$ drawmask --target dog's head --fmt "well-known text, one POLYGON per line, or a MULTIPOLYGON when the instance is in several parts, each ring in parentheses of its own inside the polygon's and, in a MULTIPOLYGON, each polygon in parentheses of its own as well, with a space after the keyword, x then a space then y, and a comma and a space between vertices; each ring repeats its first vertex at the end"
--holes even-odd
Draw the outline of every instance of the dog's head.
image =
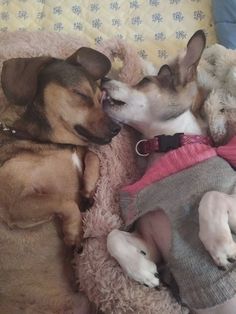
POLYGON ((23 118, 29 132, 35 137, 39 137, 60 143, 68 143, 72 144, 85 145, 89 142, 100 144, 105 144, 110 142, 112 138, 119 132, 120 128, 103 110, 103 93, 98 85, 97 81, 106 75, 111 68, 111 64, 108 58, 99 52, 90 48, 83 47, 78 50, 66 60, 57 59, 50 57, 20 58, 11 59, 4 62, 2 72, 2 86, 5 94, 9 101, 17 105, 26 106, 26 110, 23 118))
POLYGON ((115 119, 131 126, 143 133, 145 129, 149 128, 152 123, 162 123, 177 117, 190 108, 198 95, 197 81, 197 66, 201 57, 205 44, 206 40, 204 32, 200 30, 195 33, 189 41, 185 50, 172 63, 163 65, 156 76, 147 76, 135 86, 130 86, 122 82, 111 80, 107 80, 103 82, 103 87, 108 93, 112 99, 107 98, 106 105, 106 111, 115 119))

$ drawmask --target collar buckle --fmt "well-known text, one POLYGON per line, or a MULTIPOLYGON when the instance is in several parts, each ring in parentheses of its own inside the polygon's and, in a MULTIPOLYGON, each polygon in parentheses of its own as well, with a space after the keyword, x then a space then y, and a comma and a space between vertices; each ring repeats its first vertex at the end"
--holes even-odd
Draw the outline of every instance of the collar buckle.
POLYGON ((177 133, 173 135, 161 135, 157 136, 158 140, 159 146, 158 152, 167 152, 171 150, 177 149, 177 148, 181 147, 182 143, 181 142, 181 138, 183 134, 184 133, 177 133))

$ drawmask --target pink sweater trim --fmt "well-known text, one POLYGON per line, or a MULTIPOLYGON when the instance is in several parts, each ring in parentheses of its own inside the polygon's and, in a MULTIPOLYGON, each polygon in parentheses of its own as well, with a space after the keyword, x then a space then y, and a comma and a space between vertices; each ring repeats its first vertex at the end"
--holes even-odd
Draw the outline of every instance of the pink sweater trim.
POLYGON ((217 154, 226 160, 234 167, 236 167, 236 136, 234 136, 226 145, 222 146, 221 146, 217 148, 216 149, 217 154))
POLYGON ((207 145, 201 144, 189 144, 167 153, 153 164, 146 172, 142 178, 138 181, 131 185, 125 187, 121 191, 127 192, 131 194, 135 194, 147 186, 153 183, 190 167, 196 164, 213 157, 217 155, 215 149, 207 145))

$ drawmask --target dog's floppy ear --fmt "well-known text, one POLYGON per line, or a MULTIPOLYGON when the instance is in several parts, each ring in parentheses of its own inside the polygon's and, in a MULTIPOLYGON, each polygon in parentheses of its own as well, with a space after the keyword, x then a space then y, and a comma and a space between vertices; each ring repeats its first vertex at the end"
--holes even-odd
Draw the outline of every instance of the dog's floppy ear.
POLYGON ((48 57, 35 57, 33 58, 18 58, 10 59, 4 62, 1 75, 1 82, 3 90, 8 100, 14 104, 22 106, 30 104, 34 99, 35 95, 37 91, 37 85, 38 75, 40 71, 46 64, 50 62, 54 58, 48 57))
POLYGON ((160 69, 157 76, 158 80, 162 87, 166 88, 170 87, 169 88, 173 87, 173 75, 170 67, 166 64, 160 68, 160 69))
POLYGON ((111 63, 109 59, 103 54, 91 48, 86 47, 82 47, 79 49, 73 54, 68 58, 65 60, 68 62, 76 65, 80 64, 83 68, 85 68, 88 73, 96 80, 100 79, 106 76, 106 74, 110 71, 111 67, 111 63))
POLYGON ((196 69, 200 60, 201 56, 206 44, 206 37, 204 31, 200 30, 198 30, 190 39, 187 45, 186 52, 183 58, 180 59, 180 72, 181 78, 180 76, 181 83, 185 83, 192 80, 194 75, 196 74, 196 69))

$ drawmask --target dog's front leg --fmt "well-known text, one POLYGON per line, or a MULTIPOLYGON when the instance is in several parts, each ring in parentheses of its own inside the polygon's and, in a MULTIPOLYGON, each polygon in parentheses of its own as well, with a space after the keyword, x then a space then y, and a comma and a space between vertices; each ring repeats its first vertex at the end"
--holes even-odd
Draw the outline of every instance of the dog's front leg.
POLYGON ((229 225, 229 213, 233 205, 234 209, 236 203, 232 196, 216 191, 212 191, 205 194, 202 199, 199 206, 199 235, 200 239, 205 247, 212 257, 217 265, 225 270, 225 267, 236 259, 236 244, 233 239, 229 225))
POLYGON ((97 182, 99 178, 100 172, 100 162, 98 156, 94 153, 90 151, 88 151, 85 156, 84 160, 84 164, 83 185, 83 189, 81 193, 82 197, 86 200, 87 206, 91 206, 93 203, 93 199, 96 187, 97 182))
POLYGON ((131 278, 149 287, 154 287, 159 286, 159 281, 156 264, 151 260, 148 247, 139 237, 134 234, 121 231, 116 229, 111 231, 107 238, 107 247, 110 254, 112 256, 116 259, 122 268, 128 275, 131 278))
POLYGON ((236 193, 235 193, 236 191, 235 190, 233 195, 231 195, 231 202, 230 206, 231 205, 229 209, 229 226, 231 230, 235 235, 236 233, 236 193))
POLYGON ((80 243, 82 236, 82 223, 80 211, 78 205, 73 201, 63 199, 59 196, 52 194, 34 194, 30 195, 22 196, 12 203, 9 209, 9 215, 10 219, 9 224, 11 226, 16 226, 20 228, 28 228, 44 222, 50 219, 55 215, 58 215, 62 220, 63 230, 64 236, 64 240, 67 245, 77 245, 80 243))

